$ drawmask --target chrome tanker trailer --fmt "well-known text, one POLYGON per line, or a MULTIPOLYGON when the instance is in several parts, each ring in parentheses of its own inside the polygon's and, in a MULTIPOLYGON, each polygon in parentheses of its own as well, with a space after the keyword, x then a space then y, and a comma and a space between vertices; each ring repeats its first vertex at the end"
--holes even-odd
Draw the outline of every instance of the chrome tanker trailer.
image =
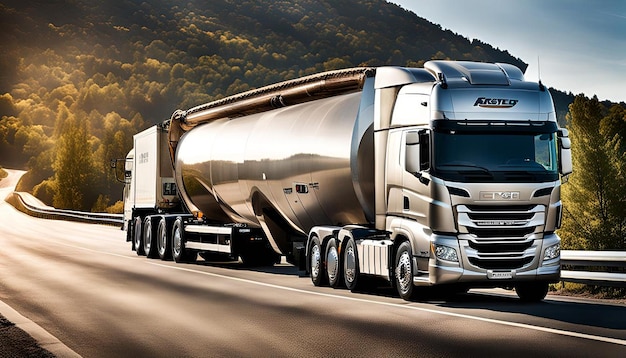
POLYGON ((308 271, 314 284, 357 288, 364 274, 384 278, 396 287, 401 297, 409 300, 419 286, 454 285, 461 287, 514 287, 524 300, 542 300, 549 284, 560 279, 560 240, 555 233, 561 221, 560 183, 571 171, 570 145, 566 130, 558 128, 551 96, 543 84, 525 81, 522 72, 513 65, 466 62, 430 61, 422 68, 381 67, 340 70, 304 77, 236 95, 184 111, 176 111, 170 120, 153 130, 161 138, 152 150, 137 150, 137 136, 131 164, 127 164, 127 198, 137 191, 136 174, 143 161, 158 160, 168 170, 152 170, 160 203, 150 201, 148 208, 138 210, 132 198, 127 200, 129 236, 137 250, 153 240, 166 259, 169 248, 176 261, 189 257, 188 253, 220 251, 271 264, 279 254, 308 271))

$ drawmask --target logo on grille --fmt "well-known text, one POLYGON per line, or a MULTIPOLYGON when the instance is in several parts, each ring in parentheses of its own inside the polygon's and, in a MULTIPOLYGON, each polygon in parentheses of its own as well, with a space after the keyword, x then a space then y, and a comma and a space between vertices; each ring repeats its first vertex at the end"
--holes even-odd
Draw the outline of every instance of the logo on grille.
POLYGON ((520 198, 520 193, 516 191, 498 192, 493 192, 489 191, 491 192, 480 192, 480 196, 481 200, 519 200, 520 198))

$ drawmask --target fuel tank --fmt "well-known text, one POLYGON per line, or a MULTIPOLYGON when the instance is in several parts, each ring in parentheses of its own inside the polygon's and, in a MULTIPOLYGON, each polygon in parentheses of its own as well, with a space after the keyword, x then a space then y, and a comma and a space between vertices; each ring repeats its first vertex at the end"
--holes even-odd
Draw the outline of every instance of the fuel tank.
POLYGON ((190 209, 201 211, 206 218, 212 221, 225 223, 234 222, 263 227, 278 251, 289 252, 289 239, 279 237, 291 234, 304 235, 315 225, 338 225, 352 223, 370 223, 374 220, 373 85, 369 85, 359 91, 330 97, 232 119, 221 119, 197 126, 182 135, 177 145, 175 161, 176 180, 182 198, 190 209))

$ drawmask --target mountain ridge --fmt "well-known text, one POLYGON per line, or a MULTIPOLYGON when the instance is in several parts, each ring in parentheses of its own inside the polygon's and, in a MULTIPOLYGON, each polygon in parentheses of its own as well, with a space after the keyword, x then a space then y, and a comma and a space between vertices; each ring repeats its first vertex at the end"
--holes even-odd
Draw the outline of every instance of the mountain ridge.
MULTIPOLYGON (((78 128, 88 143, 93 168, 86 168, 92 190, 101 194, 87 195, 82 206, 88 209, 108 202, 107 197, 118 198, 120 191, 107 165, 110 158, 123 158, 132 146, 132 134, 168 118, 175 109, 185 109, 240 92, 318 72, 350 67, 391 65, 420 67, 429 59, 446 59, 512 63, 525 71, 527 65, 522 60, 478 40, 469 40, 394 4, 381 0, 315 1, 223 0, 204 3, 157 0, 149 2, 118 0, 113 2, 90 0, 5 0, 0 5, 0 41, 5 45, 0 57, 0 162, 4 165, 31 169, 20 184, 22 190, 33 191, 48 203, 52 202, 63 152, 57 148, 67 134, 64 127, 78 128)), ((558 96, 557 109, 562 123, 573 95, 563 93, 558 96)))

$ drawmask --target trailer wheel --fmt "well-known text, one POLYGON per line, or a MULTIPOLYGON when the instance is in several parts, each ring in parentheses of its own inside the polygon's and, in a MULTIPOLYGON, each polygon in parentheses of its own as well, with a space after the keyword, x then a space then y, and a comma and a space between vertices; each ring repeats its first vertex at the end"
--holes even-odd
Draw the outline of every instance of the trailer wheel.
POLYGON ((322 286, 326 277, 324 267, 322 260, 322 249, 321 244, 318 237, 314 236, 311 240, 309 252, 310 276, 312 281, 315 286, 322 286))
POLYGON ((413 263, 411 246, 409 242, 407 241, 401 243, 396 253, 394 269, 394 275, 395 285, 401 298, 408 301, 413 298, 415 291, 415 287, 413 283, 413 263))
POLYGON ((544 282, 528 282, 524 283, 520 283, 515 286, 516 293, 521 300, 525 302, 537 302, 541 301, 546 297, 549 287, 548 283, 544 282))
POLYGON ((144 219, 143 246, 145 254, 149 258, 156 258, 156 246, 153 227, 152 224, 152 218, 149 216, 144 219))
POLYGON ((346 238, 345 246, 343 252, 343 275, 345 284, 348 289, 353 292, 357 290, 359 283, 360 274, 358 253, 354 239, 349 237, 350 238, 346 238))
POLYGON ((192 252, 185 247, 184 228, 183 223, 181 218, 177 218, 174 223, 172 230, 172 237, 171 242, 172 250, 171 250, 174 261, 178 263, 188 262, 192 261, 192 252))
POLYGON ((134 238, 133 245, 137 254, 137 255, 142 256, 140 255, 145 255, 145 252, 143 246, 143 221, 141 217, 136 217, 134 221, 134 238))
POLYGON ((157 232, 157 241, 158 255, 161 260, 171 260, 172 257, 171 252, 171 247, 169 231, 167 227, 167 221, 163 216, 159 222, 157 232))
POLYGON ((326 267, 327 276, 329 285, 334 288, 341 286, 343 277, 343 274, 341 268, 341 262, 337 246, 337 242, 335 238, 331 238, 328 242, 326 246, 326 253, 325 257, 326 267))

